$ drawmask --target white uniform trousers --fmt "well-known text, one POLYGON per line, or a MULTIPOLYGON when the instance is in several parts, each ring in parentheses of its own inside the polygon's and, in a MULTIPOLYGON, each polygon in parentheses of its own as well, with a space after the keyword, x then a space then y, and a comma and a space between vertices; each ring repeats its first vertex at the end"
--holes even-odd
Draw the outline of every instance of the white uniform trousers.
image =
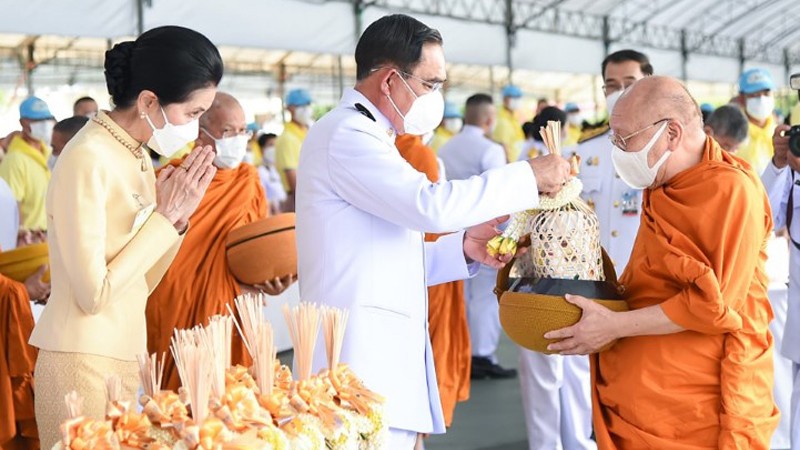
POLYGON ((568 450, 597 449, 596 443, 591 439, 592 431, 592 416, 589 360, 587 356, 572 356, 548 355, 520 348, 519 359, 519 369, 521 389, 529 446, 529 450, 568 450))
POLYGON ((780 354, 787 316, 787 288, 773 283, 768 292, 770 302, 774 315, 774 320, 770 322, 769 327, 774 339, 773 355, 774 363, 774 384, 773 393, 775 402, 781 414, 780 422, 771 439, 771 449, 785 449, 790 448, 791 423, 792 419, 790 414, 793 385, 792 361, 780 354))
POLYGON ((499 305, 494 290, 496 284, 497 270, 482 265, 474 278, 465 280, 465 292, 466 308, 473 356, 490 358, 493 362, 497 363, 495 354, 498 347, 501 331, 499 316, 499 305))
POLYGON ((389 428, 388 433, 387 440, 383 448, 390 450, 413 450, 416 444, 418 433, 414 431, 405 430, 394 428, 389 428))
POLYGON ((800 364, 793 363, 793 369, 794 387, 791 398, 791 410, 790 414, 791 424, 791 450, 800 450, 800 364))
POLYGON ((793 384, 792 361, 781 354, 781 350, 787 321, 788 303, 788 292, 789 244, 785 238, 777 238, 773 235, 769 240, 767 246, 768 259, 765 268, 770 280, 768 296, 775 318, 768 324, 774 340, 773 354, 774 366, 774 385, 773 389, 774 401, 781 414, 780 422, 771 439, 771 449, 789 449, 791 444, 791 416, 790 412, 793 384))

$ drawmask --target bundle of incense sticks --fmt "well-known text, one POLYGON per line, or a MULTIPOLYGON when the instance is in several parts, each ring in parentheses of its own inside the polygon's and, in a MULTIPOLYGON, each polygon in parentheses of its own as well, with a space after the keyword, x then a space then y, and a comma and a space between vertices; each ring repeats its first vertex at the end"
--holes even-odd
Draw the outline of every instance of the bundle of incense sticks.
POLYGON ((286 319, 294 347, 294 358, 298 380, 302 381, 310 378, 312 369, 313 354, 319 330, 320 314, 320 310, 318 306, 310 303, 303 302, 293 308, 289 308, 288 304, 284 304, 283 309, 284 315, 286 319))
POLYGON ((213 364, 213 356, 200 336, 201 332, 197 328, 190 330, 176 330, 172 338, 171 349, 182 385, 188 393, 192 415, 196 424, 202 424, 208 415, 211 391, 213 364))
POLYGON ((67 409, 69 419, 74 419, 80 417, 82 414, 83 398, 76 391, 72 391, 65 395, 65 402, 67 409))
POLYGON ((273 390, 274 374, 274 363, 277 351, 274 342, 274 333, 271 325, 264 317, 262 313, 262 306, 264 302, 263 295, 257 295, 246 294, 235 299, 235 303, 242 325, 241 327, 234 321, 253 360, 253 374, 261 394, 270 396, 273 390))
POLYGON ((546 147, 549 151, 550 154, 561 155, 561 138, 562 134, 561 129, 561 123, 558 121, 548 121, 546 127, 540 127, 540 134, 546 147))
POLYGON ((150 355, 142 354, 137 356, 139 367, 139 373, 144 393, 151 398, 160 391, 163 378, 164 365, 166 353, 162 353, 160 361, 157 358, 155 353, 150 355))
POLYGON ((231 365, 231 345, 233 325, 233 317, 217 315, 209 318, 209 324, 205 327, 195 327, 194 331, 197 335, 197 337, 211 354, 212 364, 212 393, 215 399, 222 399, 225 394, 225 375, 227 370, 231 365))
POLYGON ((118 375, 107 375, 105 381, 107 401, 108 403, 121 401, 121 397, 122 389, 121 380, 118 375))
POLYGON ((345 310, 340 309, 333 307, 324 307, 322 310, 322 325, 326 347, 326 353, 328 360, 328 365, 331 370, 335 369, 339 364, 343 341, 344 336, 349 313, 345 310))

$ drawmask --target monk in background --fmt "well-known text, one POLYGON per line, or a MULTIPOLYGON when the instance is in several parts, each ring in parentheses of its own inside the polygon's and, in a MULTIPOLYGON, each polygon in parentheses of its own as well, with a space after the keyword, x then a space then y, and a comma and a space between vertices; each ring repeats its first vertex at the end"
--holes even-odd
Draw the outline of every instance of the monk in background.
POLYGON ((780 416, 773 399, 773 339, 767 327, 773 316, 767 296, 767 277, 764 270, 766 240, 773 225, 768 200, 759 178, 746 162, 722 150, 718 144, 704 133, 699 107, 689 93, 676 79, 652 76, 636 82, 619 100, 610 118, 614 163, 620 177, 634 188, 644 188, 641 223, 629 263, 620 280, 631 311, 616 313, 575 295, 566 298, 584 311, 578 324, 546 334, 545 338, 562 339, 548 348, 566 354, 590 354, 619 338, 612 348, 592 356, 593 386, 593 421, 599 449, 767 449, 780 416))
MULTIPOLYGON (((263 284, 250 287, 240 285, 227 266, 225 244, 229 231, 267 216, 268 203, 256 168, 248 164, 242 164, 249 138, 243 109, 237 100, 229 94, 218 92, 211 107, 200 117, 200 130, 196 145, 213 147, 216 155, 213 163, 217 168, 217 172, 195 213, 190 219, 190 225, 178 254, 159 285, 149 297, 146 312, 148 335, 148 353, 169 353, 170 340, 174 329, 185 329, 207 323, 211 315, 228 315, 227 304, 235 310, 233 300, 242 293, 242 288, 259 291, 272 295, 279 295, 293 282, 293 278, 266 280, 263 284)), ((232 363, 249 366, 252 362, 238 333, 234 333, 232 347, 232 363)), ((172 358, 167 356, 162 389, 178 390, 180 379, 172 358)), ((173 167, 180 168, 183 159, 170 162, 173 167)))
MULTIPOLYGON (((471 360, 471 348, 466 313, 463 280, 428 287, 429 330, 438 387, 446 426, 451 427, 456 403, 469 400, 471 360)), ((439 167, 435 153, 432 149, 424 145, 420 136, 406 134, 397 137, 396 144, 401 156, 420 172, 425 173, 431 183, 436 183, 440 180, 439 167)), ((425 237, 426 241, 435 241, 440 235, 427 233, 425 237)))

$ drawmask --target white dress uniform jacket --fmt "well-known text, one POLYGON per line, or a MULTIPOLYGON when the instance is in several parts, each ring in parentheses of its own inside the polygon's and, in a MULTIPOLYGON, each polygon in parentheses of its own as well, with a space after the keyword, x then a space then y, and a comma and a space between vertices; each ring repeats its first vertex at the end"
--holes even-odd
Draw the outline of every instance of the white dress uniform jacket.
POLYGON ((611 152, 612 145, 608 139, 609 131, 580 143, 576 151, 581 158, 580 177, 583 184, 582 198, 596 211, 600 227, 600 239, 602 245, 614 263, 618 276, 622 273, 629 259, 633 244, 638 231, 641 213, 642 191, 628 186, 617 174, 612 161, 611 152))
MULTIPOLYGON (((794 370, 790 373, 784 366, 780 357, 776 357, 775 372, 775 399, 783 416, 789 416, 792 449, 800 449, 800 344, 800 280, 800 250, 797 246, 800 242, 800 176, 788 167, 779 169, 770 162, 762 175, 762 179, 770 201, 775 229, 779 229, 786 226, 792 243, 789 244, 789 280, 787 300, 788 306, 784 309, 781 304, 772 304, 775 316, 770 326, 774 336, 776 345, 782 355, 793 362, 794 370), (792 223, 788 223, 789 202, 790 192, 792 197, 792 223), (792 391, 789 401, 785 397, 792 391)), ((782 420, 775 435, 785 434, 785 428, 782 420)))
MULTIPOLYGON (((395 132, 389 120, 359 92, 351 89, 344 94, 340 104, 312 127, 303 145, 298 171, 297 200, 297 240, 301 299, 348 309, 350 314, 342 352, 342 362, 349 364, 369 388, 385 396, 388 422, 392 428, 428 433, 443 433, 444 428, 428 332, 426 286, 467 277, 475 272, 477 263, 468 269, 463 253, 463 233, 452 234, 433 243, 424 243, 422 232, 442 232, 455 231, 511 212, 535 207, 538 203, 535 176, 527 163, 512 164, 466 180, 432 184, 401 157, 394 145, 395 132)), ((317 344, 315 370, 326 367, 324 345, 317 344)))
POLYGON ((19 217, 18 204, 8 184, 2 179, 0 179, 0 251, 8 251, 16 248, 19 226, 19 217))

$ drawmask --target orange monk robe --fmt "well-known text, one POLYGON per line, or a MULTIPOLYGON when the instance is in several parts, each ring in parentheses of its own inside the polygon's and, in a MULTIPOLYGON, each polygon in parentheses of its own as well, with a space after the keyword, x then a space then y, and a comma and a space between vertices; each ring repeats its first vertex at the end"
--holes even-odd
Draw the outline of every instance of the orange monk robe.
MULTIPOLYGON (((470 385, 471 352, 467 319, 466 315, 463 280, 428 287, 429 329, 439 391, 446 425, 451 425, 457 401, 468 401, 470 385)), ((437 182, 439 178, 439 170, 435 152, 422 143, 421 137, 406 134, 398 137, 395 143, 401 155, 405 159, 417 170, 426 174, 430 182, 437 182)), ((433 241, 439 237, 434 234, 426 234, 426 240, 433 241)))
POLYGON ((708 137, 701 163, 671 178, 666 186, 644 191, 641 224, 627 267, 621 279, 631 309, 660 304, 667 317, 688 331, 666 335, 622 338, 609 350, 593 356, 593 420, 599 449, 767 449, 780 417, 773 400, 773 340, 767 326, 773 316, 767 296, 767 277, 764 270, 766 240, 773 224, 766 194, 758 177, 746 163, 724 151, 708 137))
MULTIPOLYGON (((225 243, 229 232, 236 228, 267 216, 267 200, 256 169, 250 164, 242 164, 234 169, 217 171, 197 209, 190 219, 189 228, 178 253, 159 285, 149 297, 146 312, 148 335, 148 352, 153 353, 169 352, 170 339, 174 329, 188 329, 200 324, 207 324, 208 318, 214 315, 228 315, 227 304, 235 310, 233 301, 241 292, 239 284, 229 270, 226 260, 225 243)), ((167 356, 162 387, 166 389, 177 389, 180 385, 180 380, 172 358, 167 356)), ((238 333, 234 333, 232 349, 232 363, 250 365, 251 360, 238 333)), ((170 162, 174 167, 182 163, 182 159, 170 162)))
POLYGON ((39 441, 34 411, 33 372, 38 352, 36 348, 29 345, 28 341, 34 326, 29 297, 24 284, 14 281, 0 274, 0 450, 30 450, 39 449, 39 441))

